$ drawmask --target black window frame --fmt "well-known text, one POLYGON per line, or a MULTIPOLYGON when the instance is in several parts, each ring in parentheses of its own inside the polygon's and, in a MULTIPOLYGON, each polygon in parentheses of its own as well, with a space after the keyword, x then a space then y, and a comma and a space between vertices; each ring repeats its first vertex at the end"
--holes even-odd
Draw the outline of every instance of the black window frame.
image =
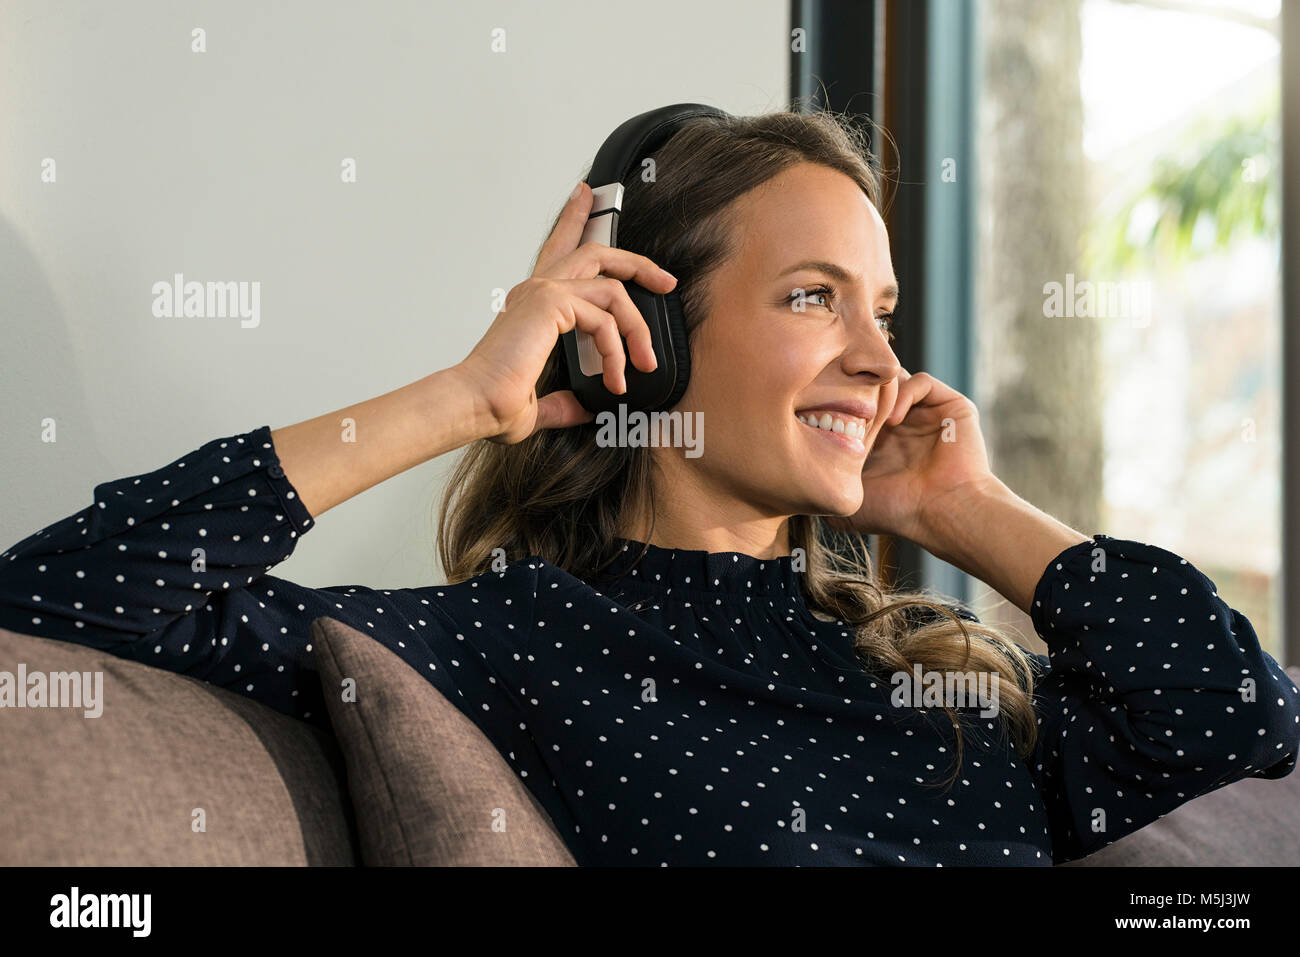
MULTIPOLYGON (((976 16, 972 4, 946 2, 939 11, 931 0, 792 0, 791 25, 806 30, 806 52, 791 52, 791 97, 802 104, 876 121, 893 140, 873 137, 872 146, 886 174, 881 213, 890 232, 893 264, 903 296, 899 322, 906 331, 894 344, 900 363, 909 370, 925 370, 967 395, 972 383, 973 232, 976 172, 973 139, 976 16), (955 161, 958 177, 939 192, 926 187, 938 177, 944 157, 955 161), (930 89, 944 90, 942 101, 952 106, 943 116, 928 108, 930 89)), ((873 536, 872 551, 883 580, 892 587, 925 587, 964 602, 970 601, 975 585, 970 576, 909 541, 891 536, 873 536)))

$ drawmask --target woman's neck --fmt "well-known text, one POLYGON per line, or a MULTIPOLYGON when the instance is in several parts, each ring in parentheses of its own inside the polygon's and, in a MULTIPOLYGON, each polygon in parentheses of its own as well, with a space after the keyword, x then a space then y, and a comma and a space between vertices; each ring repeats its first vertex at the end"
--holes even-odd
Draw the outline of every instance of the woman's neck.
POLYGON ((789 516, 762 510, 737 495, 737 490, 718 481, 708 472, 674 454, 676 450, 659 449, 652 472, 654 512, 652 517, 645 505, 638 509, 630 509, 617 532, 621 537, 662 547, 717 552, 735 552, 763 559, 790 555, 789 516))
POLYGON ((755 519, 734 523, 720 523, 717 513, 707 516, 679 508, 667 509, 660 507, 656 512, 653 524, 643 519, 623 523, 618 533, 620 537, 668 548, 699 550, 710 552, 736 552, 763 559, 789 555, 791 550, 789 540, 789 517, 755 519))

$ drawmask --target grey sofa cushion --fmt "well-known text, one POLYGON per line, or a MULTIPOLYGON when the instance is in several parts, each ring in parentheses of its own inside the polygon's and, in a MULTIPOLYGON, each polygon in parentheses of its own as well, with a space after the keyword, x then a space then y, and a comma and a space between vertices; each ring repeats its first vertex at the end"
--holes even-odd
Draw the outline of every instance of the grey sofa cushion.
MULTIPOLYGON (((1186 803, 1154 822, 1087 857, 1061 866, 1300 866, 1300 771, 1294 771, 1280 779, 1244 778, 1186 803)), ((1300 684, 1300 667, 1292 666, 1285 670, 1292 680, 1300 684)))
POLYGON ((325 616, 313 622, 313 649, 331 719, 344 754, 363 860, 366 865, 514 865, 573 866, 575 862, 543 808, 488 739, 455 705, 394 653, 365 634, 325 616), (355 700, 344 701, 343 679, 355 681, 355 700))
POLYGON ((247 698, 212 685, 86 647, 0 630, 0 670, 16 675, 22 663, 29 672, 103 672, 102 715, 88 718, 82 709, 5 707, 0 715, 0 865, 345 865, 358 863, 342 761, 333 737, 247 698), (206 831, 194 830, 195 809, 202 809, 206 831))

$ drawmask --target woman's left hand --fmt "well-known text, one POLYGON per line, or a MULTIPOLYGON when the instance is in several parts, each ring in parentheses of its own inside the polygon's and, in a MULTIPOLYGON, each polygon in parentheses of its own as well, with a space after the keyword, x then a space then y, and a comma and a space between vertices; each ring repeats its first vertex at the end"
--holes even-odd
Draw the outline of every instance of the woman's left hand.
POLYGON ((984 440, 978 422, 978 410, 970 399, 927 373, 908 374, 905 369, 900 376, 897 396, 868 455, 863 471, 864 499, 861 508, 853 515, 826 519, 831 528, 867 534, 888 534, 922 542, 934 516, 941 514, 946 496, 997 481, 990 471, 984 440))

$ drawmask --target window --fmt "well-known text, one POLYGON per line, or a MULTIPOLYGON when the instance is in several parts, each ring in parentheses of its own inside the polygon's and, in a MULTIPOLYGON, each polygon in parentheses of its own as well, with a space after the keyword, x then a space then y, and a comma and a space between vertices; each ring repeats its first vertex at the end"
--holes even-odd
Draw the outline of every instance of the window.
MULTIPOLYGON (((973 387, 995 472, 1023 497, 1078 529, 1149 542, 1183 555, 1216 582, 1221 597, 1251 620, 1266 652, 1283 659, 1279 619, 1282 518, 1280 32, 1278 2, 1179 3, 1174 0, 1068 0, 1044 4, 1019 0, 980 0, 977 25, 978 93, 973 387)), ((1009 610, 987 586, 975 586, 976 606, 982 617, 1005 621, 1009 610)))
MULTIPOLYGON (((1283 130, 1300 145, 1300 56, 1281 56, 1300 44, 1300 18, 1274 0, 881 0, 869 4, 795 0, 791 21, 809 27, 811 53, 791 57, 792 92, 826 108, 866 114, 884 125, 892 138, 872 144, 891 174, 884 209, 909 321, 894 347, 905 367, 929 371, 977 401, 994 471, 1018 494, 1084 533, 1135 539, 1182 554, 1213 579, 1226 602, 1250 618, 1265 649, 1280 661, 1300 657, 1300 639, 1283 649, 1282 601, 1300 618, 1300 599, 1280 584, 1300 576, 1300 559, 1284 566, 1284 526, 1300 540, 1300 504, 1283 496, 1285 458, 1300 476, 1300 421, 1283 422, 1282 410, 1300 398, 1300 375, 1282 376, 1283 362, 1300 363, 1300 331, 1285 328, 1281 315, 1300 309, 1300 281, 1281 268, 1283 233, 1295 243, 1300 231, 1282 205, 1283 130)), ((983 619, 1004 625, 1037 651, 1044 648, 1028 618, 983 584, 901 540, 881 539, 875 552, 886 580, 922 584, 970 602, 983 619)), ((1300 148, 1285 160, 1300 167, 1300 148)))

